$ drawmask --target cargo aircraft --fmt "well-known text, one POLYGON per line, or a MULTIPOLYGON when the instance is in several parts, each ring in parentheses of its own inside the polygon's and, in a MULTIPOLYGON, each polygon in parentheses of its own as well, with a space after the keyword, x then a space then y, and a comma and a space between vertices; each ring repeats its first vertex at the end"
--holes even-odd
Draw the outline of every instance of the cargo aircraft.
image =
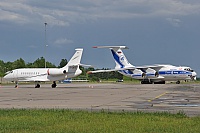
POLYGON ((166 81, 176 81, 177 84, 180 84, 180 81, 183 80, 196 80, 196 72, 189 67, 185 66, 181 66, 165 65, 160 64, 141 66, 134 66, 128 62, 127 58, 126 58, 121 49, 128 49, 128 47, 124 46, 96 46, 92 48, 107 48, 111 49, 111 52, 115 61, 116 65, 114 69, 107 70, 103 70, 89 71, 88 74, 94 73, 105 72, 117 71, 122 74, 129 77, 140 80, 141 82, 141 84, 153 84, 151 83, 158 84, 165 84, 166 81))
POLYGON ((65 66, 61 68, 23 68, 17 69, 10 71, 6 72, 6 74, 4 77, 4 79, 8 81, 12 81, 16 83, 14 87, 18 87, 18 82, 22 81, 26 82, 35 82, 35 88, 40 88, 40 82, 53 81, 52 88, 54 88, 58 85, 56 85, 56 81, 65 79, 75 77, 81 74, 82 72, 79 67, 81 65, 85 66, 84 65, 80 63, 82 55, 83 49, 79 48, 74 50, 76 51, 75 53, 66 65, 67 66, 65 66))

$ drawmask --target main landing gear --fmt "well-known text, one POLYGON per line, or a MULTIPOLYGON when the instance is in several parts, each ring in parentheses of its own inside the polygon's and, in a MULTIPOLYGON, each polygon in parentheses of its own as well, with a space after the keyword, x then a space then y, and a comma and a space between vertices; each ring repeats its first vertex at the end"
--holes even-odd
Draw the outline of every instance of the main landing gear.
POLYGON ((35 82, 35 88, 40 88, 40 86, 39 82, 35 82))
POLYGON ((56 81, 53 81, 52 88, 56 88, 57 84, 56 85, 56 81))
POLYGON ((141 81, 141 84, 152 84, 154 82, 149 81, 151 80, 145 79, 141 81))
MULTIPOLYGON (((57 86, 56 81, 53 81, 53 84, 51 86, 52 88, 56 88, 57 86)), ((35 82, 35 88, 40 88, 40 86, 39 82, 35 82)), ((15 88, 18 88, 18 83, 19 82, 15 81, 15 88)))
POLYGON ((148 79, 145 79, 141 81, 141 84, 165 84, 165 81, 153 82, 152 81, 148 79))
MULTIPOLYGON (((56 81, 53 81, 53 84, 51 86, 52 88, 56 88, 57 84, 56 85, 56 81)), ((35 86, 35 88, 40 88, 40 84, 38 83, 36 83, 35 86)))
POLYGON ((176 83, 176 84, 180 84, 180 83, 179 79, 176 83))

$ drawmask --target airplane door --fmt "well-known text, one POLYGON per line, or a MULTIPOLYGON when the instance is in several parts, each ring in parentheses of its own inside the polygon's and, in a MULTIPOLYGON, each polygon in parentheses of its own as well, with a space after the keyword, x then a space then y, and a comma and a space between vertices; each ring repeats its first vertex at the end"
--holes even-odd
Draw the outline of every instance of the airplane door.
POLYGON ((18 75, 18 70, 15 70, 13 73, 14 80, 15 79, 17 79, 18 75))

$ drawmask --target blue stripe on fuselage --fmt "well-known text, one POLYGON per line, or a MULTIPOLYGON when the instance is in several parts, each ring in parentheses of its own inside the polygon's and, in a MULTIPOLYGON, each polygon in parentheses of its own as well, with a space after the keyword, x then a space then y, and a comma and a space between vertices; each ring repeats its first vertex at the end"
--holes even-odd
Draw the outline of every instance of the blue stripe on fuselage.
POLYGON ((191 72, 179 70, 174 70, 176 71, 159 71, 160 76, 161 75, 165 75, 174 74, 174 75, 179 74, 193 74, 191 72))
MULTIPOLYGON (((159 75, 192 75, 192 73, 187 71, 177 70, 173 71, 159 71, 159 75)), ((126 75, 130 75, 133 74, 132 77, 138 77, 143 75, 141 74, 135 74, 130 70, 120 70, 120 72, 126 74, 126 75)), ((146 73, 147 78, 149 76, 155 75, 155 73, 146 73)))

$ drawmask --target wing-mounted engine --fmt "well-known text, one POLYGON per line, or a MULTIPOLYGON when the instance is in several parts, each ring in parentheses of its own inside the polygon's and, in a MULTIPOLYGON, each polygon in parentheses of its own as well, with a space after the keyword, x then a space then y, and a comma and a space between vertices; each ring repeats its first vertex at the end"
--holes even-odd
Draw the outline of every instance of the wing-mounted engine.
POLYGON ((51 70, 51 68, 47 70, 47 74, 50 75, 54 76, 63 75, 67 73, 67 71, 65 70, 53 68, 51 70))
POLYGON ((142 78, 146 78, 147 75, 144 71, 142 74, 142 78))
POLYGON ((145 71, 143 70, 140 71, 142 72, 141 77, 144 79, 148 79, 155 78, 159 77, 159 72, 154 70, 154 69, 149 68, 147 69, 145 71))
POLYGON ((159 73, 157 72, 151 71, 153 72, 146 72, 148 73, 143 72, 141 76, 143 77, 141 78, 155 78, 159 77, 159 73))
POLYGON ((155 77, 159 77, 159 72, 156 71, 155 73, 155 77))

